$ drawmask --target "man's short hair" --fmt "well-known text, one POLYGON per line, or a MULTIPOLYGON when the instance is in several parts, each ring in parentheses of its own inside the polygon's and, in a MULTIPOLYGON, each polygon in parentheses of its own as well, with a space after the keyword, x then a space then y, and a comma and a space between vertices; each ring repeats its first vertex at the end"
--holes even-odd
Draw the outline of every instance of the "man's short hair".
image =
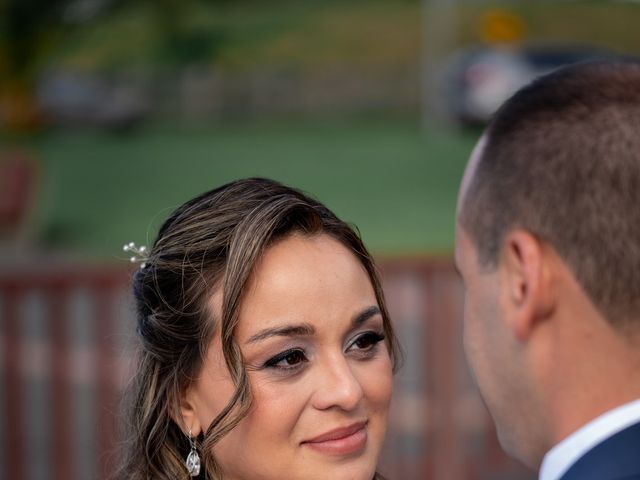
POLYGON ((564 68, 540 78, 518 92, 499 109, 486 133, 486 144, 462 204, 460 215, 461 224, 472 238, 478 250, 481 264, 486 267, 495 267, 504 236, 512 228, 526 229, 553 247, 569 267, 594 304, 611 323, 618 326, 640 318, 640 61, 626 59, 585 63, 564 68))

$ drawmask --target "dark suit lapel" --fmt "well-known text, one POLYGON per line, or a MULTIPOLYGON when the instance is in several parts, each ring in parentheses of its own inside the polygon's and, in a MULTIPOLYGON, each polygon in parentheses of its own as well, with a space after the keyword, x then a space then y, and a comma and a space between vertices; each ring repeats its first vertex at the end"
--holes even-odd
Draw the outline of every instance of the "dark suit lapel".
POLYGON ((640 480, 640 421, 616 434, 599 444, 589 451, 574 464, 560 480, 640 480))

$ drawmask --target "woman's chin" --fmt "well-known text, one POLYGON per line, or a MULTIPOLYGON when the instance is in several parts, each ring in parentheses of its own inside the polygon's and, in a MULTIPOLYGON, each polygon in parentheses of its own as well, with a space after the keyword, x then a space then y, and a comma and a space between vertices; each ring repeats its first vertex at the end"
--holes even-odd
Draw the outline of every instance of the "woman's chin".
POLYGON ((333 452, 326 453, 308 452, 305 464, 304 471, 300 471, 300 475, 294 475, 290 478, 298 480, 324 480, 328 479, 337 480, 372 480, 375 474, 377 465, 377 451, 375 455, 366 447, 358 451, 349 454, 337 455, 333 452))

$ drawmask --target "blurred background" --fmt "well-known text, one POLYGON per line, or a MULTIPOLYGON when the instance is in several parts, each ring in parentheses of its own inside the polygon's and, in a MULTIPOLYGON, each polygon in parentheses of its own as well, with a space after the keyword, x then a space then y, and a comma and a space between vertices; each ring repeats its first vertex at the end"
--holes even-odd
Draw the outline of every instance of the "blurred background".
POLYGON ((133 366, 134 324, 127 284, 132 269, 121 246, 126 242, 150 245, 160 224, 176 206, 199 193, 244 176, 268 176, 311 192, 343 218, 357 225, 380 264, 391 310, 406 351, 405 367, 397 376, 390 431, 380 469, 392 480, 533 479, 536 475, 505 457, 465 364, 461 343, 462 290, 452 267, 455 203, 458 184, 469 152, 492 113, 516 89, 538 75, 568 63, 596 58, 640 53, 640 6, 631 1, 572 1, 322 0, 0 0, 0 479, 106 479, 117 461, 119 411, 118 400, 133 366))

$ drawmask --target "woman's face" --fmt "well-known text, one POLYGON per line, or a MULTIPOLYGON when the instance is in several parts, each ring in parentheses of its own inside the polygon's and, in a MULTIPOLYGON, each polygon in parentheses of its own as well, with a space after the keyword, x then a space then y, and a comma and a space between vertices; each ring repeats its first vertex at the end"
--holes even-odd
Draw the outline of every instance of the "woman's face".
MULTIPOLYGON (((248 415, 214 447, 214 455, 224 473, 225 480, 294 479, 372 480, 385 433, 392 385, 391 360, 384 339, 383 323, 372 285, 364 268, 347 248, 327 235, 306 236, 294 234, 271 246, 257 265, 245 293, 235 337, 244 355, 253 397, 253 405, 248 415)), ((228 401, 234 389, 223 360, 218 334, 210 347, 200 374, 186 395, 194 416, 185 415, 186 423, 191 420, 194 434, 206 429, 228 401)), ((212 299, 212 307, 219 312, 219 294, 212 299)))

